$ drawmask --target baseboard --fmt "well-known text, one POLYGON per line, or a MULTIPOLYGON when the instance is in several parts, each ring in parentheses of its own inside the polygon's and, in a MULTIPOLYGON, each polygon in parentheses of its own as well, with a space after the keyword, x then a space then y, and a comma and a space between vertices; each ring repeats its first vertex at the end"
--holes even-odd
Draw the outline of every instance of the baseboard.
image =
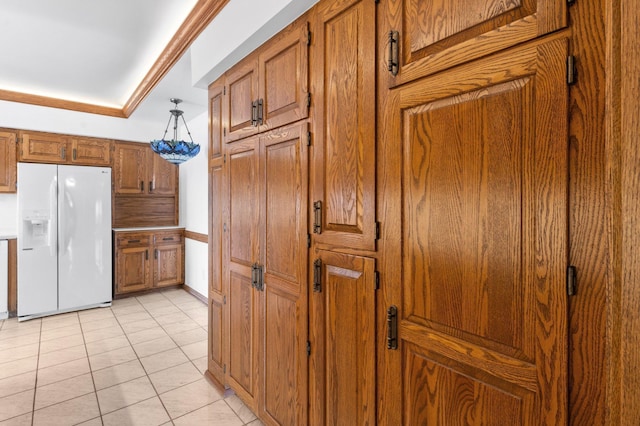
POLYGON ((183 284, 183 289, 195 297, 199 300, 206 305, 208 305, 208 298, 197 291, 190 287, 186 284, 183 284))

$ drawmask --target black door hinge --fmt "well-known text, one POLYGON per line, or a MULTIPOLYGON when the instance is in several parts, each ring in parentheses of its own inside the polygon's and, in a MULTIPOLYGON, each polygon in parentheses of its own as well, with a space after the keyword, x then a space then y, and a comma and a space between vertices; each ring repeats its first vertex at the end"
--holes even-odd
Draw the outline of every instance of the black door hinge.
POLYGON ((390 306, 387 311, 387 349, 391 349, 394 350, 398 348, 397 325, 397 306, 390 306))
POLYGON ((567 293, 568 296, 573 296, 577 293, 576 292, 577 271, 575 266, 568 266, 567 271, 566 277, 567 293))
POLYGON ((576 2, 576 0, 565 0, 567 1, 567 5, 570 6, 574 5, 576 2))
POLYGON ((380 288, 380 275, 379 271, 374 271, 374 288, 375 290, 379 290, 380 288))
POLYGON ((307 236, 307 247, 310 248, 311 248, 311 234, 308 233, 307 236))
POLYGON ((226 136, 226 127, 223 127, 223 136, 226 136))
POLYGON ((381 226, 380 222, 376 222, 375 225, 375 239, 378 240, 380 239, 381 230, 381 226))
POLYGON ((226 295, 223 295, 223 304, 225 304, 226 306, 227 300, 226 295))
POLYGON ((226 95, 226 86, 223 86, 223 95, 226 95))
POLYGON ((224 154, 223 157, 223 163, 226 163, 226 154, 224 154))
POLYGON ((310 356, 311 354, 311 344, 309 340, 306 343, 306 347, 307 355, 310 356))
POLYGON ((306 43, 307 41, 307 46, 309 46, 311 45, 312 35, 311 31, 309 29, 307 32, 307 38, 306 43))
POLYGON ((308 109, 311 107, 311 93, 309 93, 311 92, 307 93, 307 96, 306 105, 308 109))
POLYGON ((226 374, 227 367, 225 363, 223 366, 223 373, 226 374))
POLYGON ((322 277, 322 262, 319 258, 314 261, 314 270, 313 287, 313 291, 316 292, 321 292, 322 290, 322 283, 321 285, 322 277))
POLYGON ((311 133, 309 130, 307 133, 307 146, 311 146, 311 133))
POLYGON ((567 57, 567 63, 566 61, 567 69, 567 83, 568 85, 572 85, 576 83, 577 77, 577 73, 575 65, 575 56, 571 55, 567 57))

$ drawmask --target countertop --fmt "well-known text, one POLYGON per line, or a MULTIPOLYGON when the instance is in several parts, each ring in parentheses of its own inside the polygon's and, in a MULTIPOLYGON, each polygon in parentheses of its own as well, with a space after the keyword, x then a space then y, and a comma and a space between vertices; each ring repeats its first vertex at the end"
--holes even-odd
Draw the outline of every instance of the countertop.
POLYGON ((0 229, 0 240, 16 239, 17 237, 17 232, 14 230, 0 229))
POLYGON ((122 228, 113 228, 114 233, 115 232, 120 232, 141 231, 148 231, 161 230, 165 230, 184 229, 184 226, 165 226, 163 227, 144 227, 122 228))

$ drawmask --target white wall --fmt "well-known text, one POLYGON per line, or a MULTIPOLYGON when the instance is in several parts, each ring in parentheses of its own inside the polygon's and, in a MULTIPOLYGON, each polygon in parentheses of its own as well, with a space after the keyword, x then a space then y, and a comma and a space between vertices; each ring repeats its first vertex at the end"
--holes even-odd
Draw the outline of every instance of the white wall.
MULTIPOLYGON (((184 163, 179 166, 180 198, 180 224, 187 230, 203 234, 208 234, 208 113, 205 112, 187 123, 194 141, 200 144, 201 150, 198 156, 184 163)), ((187 239, 185 246, 185 284, 206 297, 208 293, 208 245, 204 243, 187 239)), ((185 131, 181 131, 182 140, 188 138, 185 131)))

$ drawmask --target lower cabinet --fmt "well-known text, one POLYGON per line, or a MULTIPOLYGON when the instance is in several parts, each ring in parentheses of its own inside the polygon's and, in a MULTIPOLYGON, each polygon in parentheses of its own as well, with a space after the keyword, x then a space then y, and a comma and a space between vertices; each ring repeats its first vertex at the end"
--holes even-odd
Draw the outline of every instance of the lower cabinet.
POLYGON ((184 232, 181 228, 176 230, 150 231, 114 231, 114 270, 115 296, 123 294, 168 286, 184 284, 184 232))

